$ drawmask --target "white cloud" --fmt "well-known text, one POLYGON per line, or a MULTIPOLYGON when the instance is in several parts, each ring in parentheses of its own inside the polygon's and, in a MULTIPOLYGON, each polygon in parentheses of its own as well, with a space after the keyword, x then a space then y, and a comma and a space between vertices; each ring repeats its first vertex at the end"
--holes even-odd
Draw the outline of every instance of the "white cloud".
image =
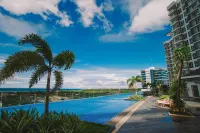
MULTIPOLYGON (((81 69, 73 68, 68 71, 64 71, 64 83, 63 88, 127 88, 126 80, 132 76, 135 75, 140 75, 140 70, 136 69, 118 69, 112 68, 96 67, 88 66, 88 69, 81 69)), ((29 77, 30 73, 22 75, 16 75, 14 79, 9 81, 6 81, 4 85, 0 86, 3 87, 20 87, 20 88, 24 87, 24 88, 28 87, 28 85, 29 77)), ((37 88, 45 88, 46 84, 46 77, 45 77, 35 86, 33 87, 37 88)), ((52 87, 54 83, 54 79, 52 75, 51 85, 52 87)))
POLYGON ((139 9, 141 9, 146 3, 150 1, 151 0, 122 0, 120 1, 121 7, 121 9, 129 14, 131 19, 138 13, 139 9))
POLYGON ((169 19, 168 15, 167 6, 174 0, 151 0, 150 2, 143 7, 139 9, 138 13, 137 13, 132 20, 131 27, 130 25, 129 31, 132 33, 146 33, 155 31, 164 29, 166 25, 170 24, 169 23, 169 19))
POLYGON ((112 33, 114 34, 110 33, 112 34, 106 34, 102 36, 99 37, 100 41, 107 42, 116 42, 114 43, 121 42, 129 42, 134 41, 135 37, 132 35, 127 34, 123 33, 116 33, 118 34, 112 33))
POLYGON ((103 3, 103 7, 104 11, 113 11, 114 9, 113 4, 112 6, 112 1, 111 0, 107 0, 103 3))
POLYGON ((12 36, 18 38, 22 37, 27 34, 34 33, 42 34, 43 36, 47 34, 46 29, 44 25, 42 24, 36 24, 30 23, 25 21, 12 18, 13 17, 6 16, 0 13, 0 32, 2 32, 10 36, 12 36))
POLYGON ((19 47, 17 44, 5 43, 0 43, 0 47, 19 47))
POLYGON ((74 23, 70 20, 70 19, 66 12, 60 12, 58 8, 58 5, 61 0, 1 0, 0 2, 0 6, 1 6, 6 10, 12 13, 12 14, 19 15, 25 15, 29 13, 37 14, 40 15, 46 20, 50 14, 54 14, 56 16, 60 19, 58 23, 62 25, 67 27, 74 23))
POLYGON ((7 60, 5 60, 5 56, 4 55, 0 55, 0 65, 3 64, 5 64, 3 63, 7 60))
POLYGON ((0 57, 0 64, 3 64, 5 61, 5 59, 1 59, 0 57))
POLYGON ((72 69, 73 73, 70 73, 66 72, 64 79, 64 84, 68 89, 69 87, 76 88, 126 88, 127 86, 126 82, 127 78, 131 77, 131 76, 140 74, 140 70, 128 69, 117 69, 113 68, 95 67, 91 67, 88 69, 72 69))
POLYGON ((117 33, 110 33, 99 37, 99 40, 105 42, 131 42, 135 40, 135 39, 139 34, 152 32, 164 29, 166 25, 170 24, 169 23, 169 19, 168 15, 167 6, 174 0, 121 0, 120 5, 121 3, 121 10, 127 12, 130 16, 130 22, 125 22, 122 26, 121 30, 117 33))
POLYGON ((93 20, 94 22, 94 18, 97 17, 103 24, 103 29, 106 31, 110 31, 112 29, 113 25, 107 20, 105 16, 102 12, 103 5, 102 7, 102 4, 99 8, 96 4, 96 1, 94 0, 74 0, 74 1, 78 7, 78 11, 81 15, 81 21, 84 27, 90 27, 91 25, 95 26, 93 20))
POLYGON ((29 46, 19 46, 18 44, 6 43, 0 43, 0 47, 6 48, 5 47, 7 48, 10 47, 16 48, 22 50, 32 50, 35 48, 32 46, 27 47, 29 46))

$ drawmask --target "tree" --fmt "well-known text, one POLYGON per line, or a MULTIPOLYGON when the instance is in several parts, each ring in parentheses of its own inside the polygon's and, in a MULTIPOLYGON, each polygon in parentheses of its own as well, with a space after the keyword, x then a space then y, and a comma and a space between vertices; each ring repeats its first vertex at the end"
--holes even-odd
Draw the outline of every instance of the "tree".
POLYGON ((158 90, 158 94, 160 92, 163 86, 163 82, 159 80, 159 81, 156 82, 156 87, 158 90))
MULTIPOLYGON (((127 85, 128 83, 129 88, 133 88, 134 86, 134 84, 135 86, 137 82, 141 82, 142 80, 141 76, 137 75, 139 76, 134 77, 136 76, 132 76, 132 78, 129 78, 127 81, 127 85)), ((136 90, 136 96, 137 94, 137 89, 139 88, 135 88, 136 90)))
POLYGON ((148 88, 149 86, 151 89, 151 83, 147 82, 146 84, 148 88))
POLYGON ((16 73, 20 73, 34 70, 34 71, 31 76, 29 83, 29 88, 33 87, 34 85, 38 83, 39 80, 47 74, 46 94, 45 105, 45 116, 47 116, 49 111, 49 103, 50 85, 51 75, 53 72, 55 79, 55 83, 53 89, 53 91, 57 90, 61 88, 63 84, 63 75, 60 69, 64 68, 64 70, 70 69, 75 60, 75 56, 73 52, 71 51, 64 51, 60 53, 54 57, 50 47, 46 41, 44 40, 39 36, 35 34, 30 34, 18 41, 19 46, 20 45, 31 44, 36 48, 35 51, 26 50, 22 51, 20 51, 8 57, 8 58, 5 62, 3 67, 0 71, 0 85, 6 80, 11 79, 14 75, 16 73))
POLYGON ((143 82, 142 85, 143 88, 146 88, 147 87, 147 83, 143 82))
POLYGON ((177 68, 177 75, 176 80, 178 89, 177 87, 177 107, 179 110, 180 112, 180 99, 181 101, 180 96, 181 84, 181 80, 183 65, 184 61, 187 61, 190 57, 190 50, 189 46, 186 45, 180 48, 177 48, 175 51, 174 58, 175 64, 175 68, 177 68))

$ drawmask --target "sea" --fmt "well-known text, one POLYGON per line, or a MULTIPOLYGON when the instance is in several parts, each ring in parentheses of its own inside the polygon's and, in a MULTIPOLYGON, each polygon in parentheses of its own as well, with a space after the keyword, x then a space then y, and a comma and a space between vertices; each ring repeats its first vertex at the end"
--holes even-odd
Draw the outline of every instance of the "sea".
MULTIPOLYGON (((44 88, 0 88, 0 93, 5 92, 44 92, 47 90, 44 88)), ((77 90, 81 90, 83 89, 78 89, 66 88, 62 88, 64 89, 59 89, 61 90, 68 91, 77 90)))

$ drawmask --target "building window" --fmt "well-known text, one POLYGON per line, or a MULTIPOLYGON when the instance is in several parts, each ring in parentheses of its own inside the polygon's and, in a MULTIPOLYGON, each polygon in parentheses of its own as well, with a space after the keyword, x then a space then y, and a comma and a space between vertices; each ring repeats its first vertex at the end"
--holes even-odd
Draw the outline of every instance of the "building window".
POLYGON ((193 85, 191 86, 193 93, 194 98, 195 97, 199 97, 200 96, 199 93, 198 86, 197 85, 193 85))

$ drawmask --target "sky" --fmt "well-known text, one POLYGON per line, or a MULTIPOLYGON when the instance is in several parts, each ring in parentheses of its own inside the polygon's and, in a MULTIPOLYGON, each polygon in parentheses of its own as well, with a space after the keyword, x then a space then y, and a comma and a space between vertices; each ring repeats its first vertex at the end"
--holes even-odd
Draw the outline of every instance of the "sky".
MULTIPOLYGON (((174 0, 14 0, 0 0, 0 67, 2 67, 7 57, 12 54, 21 50, 35 50, 31 45, 18 46, 16 42, 27 34, 34 33, 39 35, 46 40, 52 49, 54 56, 64 50, 72 50, 76 56, 76 60, 71 69, 63 72, 64 74, 64 81, 63 88, 122 88, 127 87, 126 82, 127 78, 136 75, 140 75, 140 70, 153 66, 161 68, 166 68, 163 42, 170 38, 165 36, 170 30, 168 13, 166 7, 174 0)), ((0 87, 13 88, 27 88, 31 72, 29 72, 22 74, 16 74, 12 80, 7 81, 0 87)), ((46 87, 46 81, 45 76, 38 84, 33 87, 37 88, 46 87)), ((52 77, 51 84, 52 86, 54 83, 54 77, 52 77)))

